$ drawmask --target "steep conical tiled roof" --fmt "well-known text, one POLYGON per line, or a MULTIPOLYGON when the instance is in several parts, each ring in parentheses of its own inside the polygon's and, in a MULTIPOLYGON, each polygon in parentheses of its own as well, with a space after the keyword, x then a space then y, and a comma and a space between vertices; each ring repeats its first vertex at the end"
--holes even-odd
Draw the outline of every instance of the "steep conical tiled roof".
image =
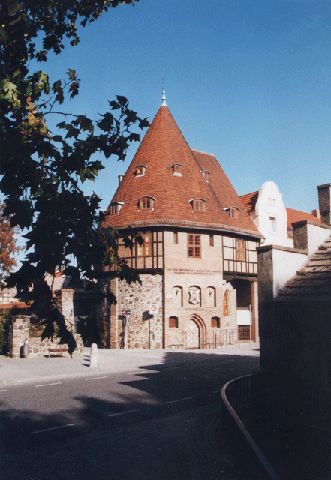
POLYGON ((245 210, 244 205, 224 171, 218 162, 215 155, 210 154, 193 149, 192 151, 200 166, 201 170, 209 172, 208 181, 209 187, 216 196, 220 211, 223 212, 230 207, 236 207, 238 210, 238 218, 229 218, 226 213, 225 222, 229 225, 249 230, 256 231, 256 227, 245 210))
POLYGON ((256 227, 245 212, 242 204, 238 196, 213 155, 205 158, 198 152, 192 152, 169 110, 167 106, 161 106, 156 115, 127 171, 114 196, 112 202, 120 202, 123 206, 119 213, 107 215, 104 225, 118 228, 127 226, 171 224, 226 228, 233 230, 244 229, 257 236, 256 227), (147 196, 155 199, 153 210, 141 210, 138 206, 139 199, 147 196), (192 211, 191 199, 201 199, 205 201, 205 211, 192 211), (239 218, 230 218, 224 208, 237 206, 240 211, 239 218), (141 165, 145 166, 145 174, 141 176, 134 175, 137 167, 141 165), (173 175, 173 164, 180 164, 180 175, 173 175), (209 179, 202 176, 202 170, 210 171, 209 179), (223 184, 214 187, 219 180, 223 184), (204 168, 207 163, 209 168, 204 168))

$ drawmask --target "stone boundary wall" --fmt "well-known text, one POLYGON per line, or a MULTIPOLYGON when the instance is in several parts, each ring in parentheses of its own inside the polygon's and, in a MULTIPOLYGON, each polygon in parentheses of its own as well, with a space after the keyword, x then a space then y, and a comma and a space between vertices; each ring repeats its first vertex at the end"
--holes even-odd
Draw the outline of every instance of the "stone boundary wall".
MULTIPOLYGON (((10 355, 14 358, 20 358, 21 356, 23 344, 27 339, 29 346, 29 357, 35 357, 48 355, 48 348, 54 348, 60 344, 60 338, 55 337, 53 341, 50 339, 46 339, 42 340, 41 337, 30 337, 29 328, 30 330, 30 317, 22 314, 21 316, 15 317, 12 322, 10 355)), ((77 344, 76 352, 83 352, 83 342, 81 336, 77 334, 73 334, 77 344)), ((68 353, 63 355, 69 355, 68 353)))
POLYGON ((112 320, 112 327, 115 331, 110 334, 117 339, 116 348, 123 348, 125 341, 125 332, 124 319, 121 314, 123 310, 130 310, 131 314, 128 318, 128 336, 127 340, 129 349, 158 349, 163 347, 163 319, 162 296, 163 280, 161 274, 140 274, 141 283, 137 282, 130 285, 124 280, 118 279, 117 296, 117 302, 115 314, 112 320), (149 304, 155 303, 158 307, 158 311, 154 318, 148 314, 149 304))

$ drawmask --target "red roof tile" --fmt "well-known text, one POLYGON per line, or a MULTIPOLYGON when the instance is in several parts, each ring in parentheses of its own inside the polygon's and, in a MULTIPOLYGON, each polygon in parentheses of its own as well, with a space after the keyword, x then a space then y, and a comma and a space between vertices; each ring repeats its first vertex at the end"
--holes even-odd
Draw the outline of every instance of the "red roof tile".
POLYGON ((287 224, 288 228, 292 228, 292 224, 303 220, 308 220, 313 222, 317 224, 321 224, 321 220, 315 216, 313 214, 302 211, 296 210, 291 208, 287 208, 287 224))
MULTIPOLYGON (((290 208, 286 208, 287 212, 287 224, 288 228, 292 228, 292 224, 304 220, 308 220, 318 224, 322 221, 314 215, 310 213, 290 208)), ((246 212, 250 214, 255 208, 258 197, 259 191, 248 193, 244 195, 240 196, 241 200, 246 208, 246 212)))
POLYGON ((18 301, 14 302, 8 302, 0 303, 0 309, 6 309, 4 310, 11 309, 25 309, 29 308, 29 305, 26 303, 21 301, 18 301))
POLYGON ((202 170, 206 170, 210 173, 209 178, 209 186, 216 198, 219 206, 222 211, 227 208, 232 207, 236 207, 239 211, 239 218, 227 219, 229 224, 240 228, 256 231, 256 227, 249 216, 245 211, 244 205, 224 171, 217 160, 215 155, 210 154, 193 149, 192 151, 197 160, 202 170))
POLYGON ((170 224, 199 226, 200 225, 222 227, 234 230, 243 230, 248 231, 255 236, 259 236, 255 226, 247 214, 237 194, 214 156, 191 150, 167 107, 162 106, 158 111, 140 146, 114 196, 112 202, 123 202, 124 204, 119 213, 107 215, 103 225, 119 228, 128 226, 170 224), (139 210, 138 205, 139 199, 145 196, 153 197, 155 201, 153 210, 139 210), (203 199, 206 203, 206 210, 201 212, 193 211, 190 203, 190 199, 203 199), (239 210, 239 219, 230 219, 224 208, 237 206, 239 210), (135 176, 134 172, 138 165, 146 165, 145 176, 135 176), (180 163, 182 176, 174 176, 171 164, 180 163), (208 181, 201 175, 201 170, 210 170, 210 180, 208 181))
POLYGON ((240 196, 240 198, 246 209, 246 212, 250 214, 255 208, 256 203, 258 196, 259 191, 255 191, 255 192, 248 193, 244 195, 240 196))

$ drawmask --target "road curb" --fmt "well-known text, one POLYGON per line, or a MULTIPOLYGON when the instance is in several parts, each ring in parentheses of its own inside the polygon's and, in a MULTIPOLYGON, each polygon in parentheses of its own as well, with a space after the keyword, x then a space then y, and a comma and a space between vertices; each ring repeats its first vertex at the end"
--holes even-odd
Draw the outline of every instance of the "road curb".
POLYGON ((255 374, 250 374, 235 378, 228 382, 222 387, 221 394, 222 401, 225 408, 227 412, 232 419, 235 425, 238 429, 243 439, 246 443, 248 448, 252 453, 255 457, 257 461, 260 465, 265 474, 267 479, 272 480, 281 480, 279 476, 275 471, 273 467, 265 456, 260 448, 252 437, 237 413, 231 404, 227 397, 227 390, 229 386, 237 382, 251 378, 257 375, 255 374))

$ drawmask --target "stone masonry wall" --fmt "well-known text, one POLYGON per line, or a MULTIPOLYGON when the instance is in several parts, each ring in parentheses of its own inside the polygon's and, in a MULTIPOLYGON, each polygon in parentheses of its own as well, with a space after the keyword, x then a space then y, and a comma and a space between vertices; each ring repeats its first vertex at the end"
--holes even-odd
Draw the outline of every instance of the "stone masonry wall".
POLYGON ((128 348, 136 348, 153 349, 162 348, 163 344, 163 321, 162 298, 162 276, 159 274, 140 274, 141 283, 132 283, 130 286, 126 281, 117 279, 117 298, 116 313, 112 315, 111 322, 111 329, 113 330, 111 337, 115 336, 117 340, 115 348, 123 348, 125 336, 125 317, 121 314, 125 310, 131 310, 131 315, 127 316, 128 320, 128 348), (158 313, 153 317, 148 314, 149 307, 150 303, 158 304, 158 313), (114 336, 114 329, 116 333, 114 336))
POLYGON ((15 319, 12 324, 11 345, 10 353, 13 358, 19 358, 21 355, 21 348, 23 345, 25 340, 29 340, 29 336, 30 316, 20 316, 15 319))
POLYGON ((68 288, 63 288, 57 292, 57 303, 58 307, 65 318, 66 324, 68 329, 71 330, 73 329, 75 324, 74 315, 74 296, 75 292, 74 289, 68 288))
MULTIPOLYGON (((12 331, 11 354, 12 358, 19 358, 21 355, 21 350, 25 341, 28 340, 29 348, 29 356, 34 357, 48 355, 48 348, 55 348, 59 345, 60 339, 56 337, 53 340, 47 339, 42 340, 41 337, 30 337, 29 331, 30 325, 30 316, 19 316, 14 319, 12 325, 12 331)), ((77 334, 73 334, 78 346, 75 351, 82 352, 83 350, 83 344, 81 336, 77 334)))

